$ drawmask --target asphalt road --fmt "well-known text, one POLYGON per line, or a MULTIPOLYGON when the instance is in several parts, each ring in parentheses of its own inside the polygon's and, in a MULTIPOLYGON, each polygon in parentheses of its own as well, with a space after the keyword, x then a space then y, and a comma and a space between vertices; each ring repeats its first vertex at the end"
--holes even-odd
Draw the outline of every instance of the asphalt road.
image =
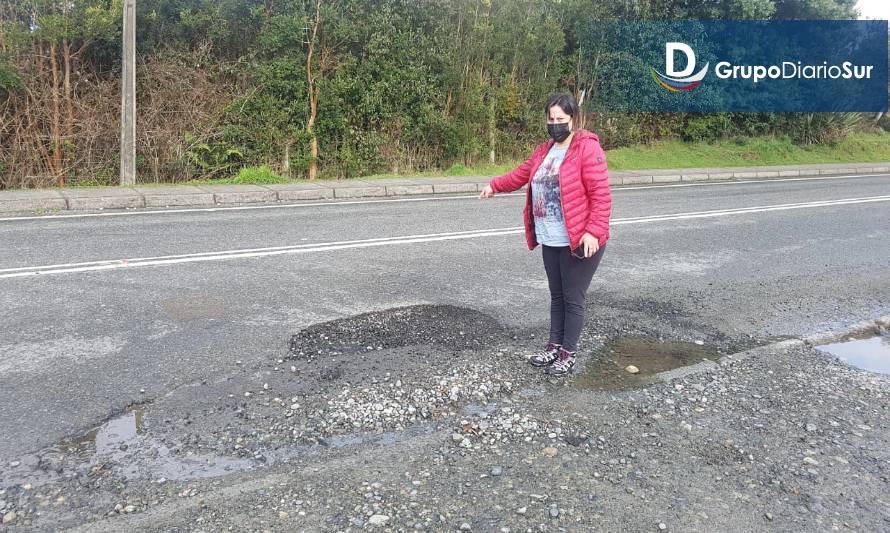
MULTIPOLYGON (((450 304, 487 313, 511 327, 543 332, 547 329, 548 292, 539 249, 529 253, 520 230, 523 194, 483 200, 469 196, 342 202, 317 202, 291 206, 2 218, 0 222, 0 307, 3 311, 0 339, 0 464, 89 428, 135 401, 157 398, 204 378, 238 373, 240 362, 276 359, 285 353, 290 336, 305 326, 322 321, 420 303, 450 304)), ((887 314, 890 309, 890 176, 614 188, 613 235, 588 297, 679 309, 705 326, 733 335, 746 334, 759 338, 807 334, 887 314)))

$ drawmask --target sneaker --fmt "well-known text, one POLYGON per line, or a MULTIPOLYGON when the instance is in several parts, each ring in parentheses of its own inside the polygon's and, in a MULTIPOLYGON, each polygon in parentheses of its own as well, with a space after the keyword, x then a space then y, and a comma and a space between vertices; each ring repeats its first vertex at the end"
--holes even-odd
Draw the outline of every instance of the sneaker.
POLYGON ((560 347, 558 355, 556 359, 549 367, 545 369, 545 373, 556 376, 568 374, 574 368, 576 357, 574 352, 570 352, 561 347, 560 347))
POLYGON ((538 367, 550 365, 557 360, 558 354, 561 347, 559 344, 555 344, 549 341, 548 343, 543 351, 536 353, 530 358, 531 365, 538 367))

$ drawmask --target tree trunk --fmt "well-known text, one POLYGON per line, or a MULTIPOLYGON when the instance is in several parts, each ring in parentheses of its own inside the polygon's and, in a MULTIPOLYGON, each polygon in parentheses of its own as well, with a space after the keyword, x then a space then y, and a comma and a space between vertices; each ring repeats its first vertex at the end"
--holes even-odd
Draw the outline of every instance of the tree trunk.
POLYGON ((307 82, 310 110, 306 130, 310 137, 310 155, 308 171, 308 179, 312 180, 316 179, 317 175, 318 140, 314 132, 314 125, 317 113, 317 101, 318 91, 316 83, 316 77, 313 76, 312 69, 312 58, 316 42, 317 33, 320 23, 320 6, 321 0, 316 0, 316 11, 312 34, 308 44, 307 62, 306 63, 307 82))
MULTIPOLYGON (((480 87, 484 82, 486 51, 487 39, 489 35, 489 26, 487 23, 486 27, 486 31, 483 36, 482 43, 480 50, 482 51, 483 55, 480 61, 479 83, 480 87)), ((486 20, 490 25, 491 19, 491 4, 489 3, 487 12, 486 13, 486 20)))
POLYGON ((310 155, 308 171, 308 179, 313 180, 317 178, 317 173, 318 141, 313 129, 316 115, 317 103, 314 88, 310 88, 310 115, 307 124, 307 131, 310 135, 310 155))
POLYGON ((282 172, 285 177, 290 178, 290 147, 291 145, 289 141, 288 141, 285 146, 283 162, 282 163, 282 172))
POLYGON ((64 165, 67 169, 71 157, 74 153, 75 142, 74 125, 74 116, 73 93, 71 81, 72 60, 71 45, 67 39, 64 39, 62 48, 64 73, 63 80, 65 111, 65 125, 63 133, 65 152, 64 165))
POLYGON ((496 137, 496 110, 493 84, 489 90, 489 122, 488 126, 489 132, 489 162, 493 165, 496 161, 496 153, 495 149, 496 137))
POLYGON ((74 117, 71 78, 71 46, 67 39, 63 39, 63 46, 62 50, 63 56, 64 73, 63 82, 66 117, 64 133, 64 137, 68 143, 73 143, 74 139, 74 117))
POLYGON ((52 108, 50 141, 52 148, 52 166, 51 173, 56 179, 59 187, 64 186, 64 177, 62 172, 61 131, 61 116, 59 86, 60 82, 59 78, 60 72, 57 57, 57 51, 55 43, 50 43, 50 51, 49 58, 52 76, 52 87, 51 91, 52 99, 52 108))
POLYGON ((467 47, 468 52, 465 59, 464 67, 462 71, 460 89, 460 93, 463 93, 466 88, 466 83, 469 75, 472 58, 471 54, 474 50, 476 29, 478 23, 479 11, 479 4, 477 0, 475 6, 473 23, 468 33, 473 39, 467 47))

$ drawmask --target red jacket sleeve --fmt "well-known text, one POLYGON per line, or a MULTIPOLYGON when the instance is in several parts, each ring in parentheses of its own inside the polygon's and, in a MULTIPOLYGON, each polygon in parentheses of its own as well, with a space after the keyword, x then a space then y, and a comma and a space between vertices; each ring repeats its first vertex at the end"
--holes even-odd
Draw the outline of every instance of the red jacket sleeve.
POLYGON ((585 152, 581 158, 581 176, 588 195, 589 215, 585 230, 597 238, 601 247, 608 238, 611 212, 611 195, 608 177, 608 172, 605 154, 598 141, 587 143, 585 152))
POLYGON ((543 143, 536 148, 527 160, 508 173, 494 178, 488 183, 496 193, 503 192, 513 192, 529 182, 531 170, 538 153, 546 143, 543 143))

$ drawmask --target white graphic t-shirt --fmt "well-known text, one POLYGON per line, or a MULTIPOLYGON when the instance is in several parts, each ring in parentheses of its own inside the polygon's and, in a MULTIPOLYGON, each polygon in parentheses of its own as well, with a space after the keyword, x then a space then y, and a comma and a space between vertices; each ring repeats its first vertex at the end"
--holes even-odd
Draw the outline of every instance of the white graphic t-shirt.
POLYGON ((531 184, 532 204, 536 235, 538 243, 550 246, 569 246, 569 240, 565 226, 561 202, 559 178, 559 168, 564 158, 568 147, 560 147, 553 145, 534 175, 531 184))

